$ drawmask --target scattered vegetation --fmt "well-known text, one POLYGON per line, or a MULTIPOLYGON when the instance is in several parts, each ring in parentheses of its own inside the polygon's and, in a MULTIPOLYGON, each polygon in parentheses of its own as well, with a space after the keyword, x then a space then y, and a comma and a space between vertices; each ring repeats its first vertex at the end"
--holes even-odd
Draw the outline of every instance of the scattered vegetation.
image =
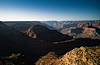
POLYGON ((3 57, 0 58, 0 65, 25 65, 24 62, 24 55, 23 55, 20 53, 13 53, 9 56, 3 57))

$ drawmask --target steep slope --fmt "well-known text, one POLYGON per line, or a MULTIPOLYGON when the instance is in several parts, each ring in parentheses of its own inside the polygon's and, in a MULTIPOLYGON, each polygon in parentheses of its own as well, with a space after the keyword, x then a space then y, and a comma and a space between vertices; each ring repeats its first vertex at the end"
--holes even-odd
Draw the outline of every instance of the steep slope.
POLYGON ((66 36, 55 30, 51 30, 46 27, 47 26, 40 25, 36 25, 30 30, 34 30, 33 31, 36 35, 38 40, 48 41, 53 42, 57 42, 61 41, 68 40, 72 39, 72 37, 66 35, 66 36))

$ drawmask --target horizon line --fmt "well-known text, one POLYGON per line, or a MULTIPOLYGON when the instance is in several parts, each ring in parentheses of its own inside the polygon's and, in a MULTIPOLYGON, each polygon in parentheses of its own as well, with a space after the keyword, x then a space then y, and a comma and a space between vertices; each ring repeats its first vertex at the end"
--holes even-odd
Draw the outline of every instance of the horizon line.
POLYGON ((42 21, 46 22, 47 21, 56 21, 60 22, 63 21, 61 22, 66 21, 100 21, 100 19, 92 19, 94 20, 90 19, 92 20, 0 20, 2 22, 8 22, 21 21, 22 22, 27 21, 31 21, 29 22, 34 21, 38 21, 36 22, 41 21, 42 23, 42 21))

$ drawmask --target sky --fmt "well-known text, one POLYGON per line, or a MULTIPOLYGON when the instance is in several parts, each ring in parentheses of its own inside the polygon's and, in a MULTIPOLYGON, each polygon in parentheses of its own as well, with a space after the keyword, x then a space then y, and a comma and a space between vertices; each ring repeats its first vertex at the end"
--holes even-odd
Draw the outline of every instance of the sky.
POLYGON ((75 20, 100 20, 100 0, 0 0, 0 20, 3 21, 53 21, 51 20, 56 21, 60 21, 75 20))

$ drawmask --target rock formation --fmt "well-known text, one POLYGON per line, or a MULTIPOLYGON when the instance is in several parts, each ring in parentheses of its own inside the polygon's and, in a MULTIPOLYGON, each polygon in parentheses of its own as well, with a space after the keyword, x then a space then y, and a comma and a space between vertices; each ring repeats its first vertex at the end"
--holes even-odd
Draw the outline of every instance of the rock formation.
POLYGON ((51 55, 49 54, 48 56, 48 54, 40 59, 38 59, 40 60, 36 62, 36 65, 100 65, 100 47, 79 47, 81 48, 76 48, 71 51, 66 53, 66 54, 61 57, 56 58, 58 57, 55 55, 53 57, 51 53, 51 55))

